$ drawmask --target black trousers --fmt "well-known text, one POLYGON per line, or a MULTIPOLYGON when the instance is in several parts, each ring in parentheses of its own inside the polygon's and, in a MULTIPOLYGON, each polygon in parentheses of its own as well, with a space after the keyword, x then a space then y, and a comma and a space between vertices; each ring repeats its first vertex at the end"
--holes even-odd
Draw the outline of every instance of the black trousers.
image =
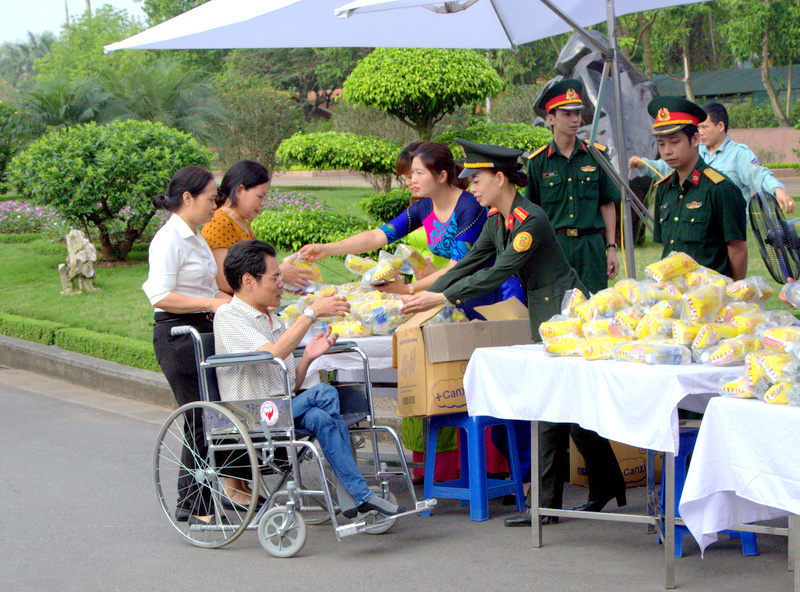
MULTIPOLYGON (((201 333, 213 332, 213 322, 210 313, 180 314, 157 312, 155 316, 153 342, 155 354, 179 405, 201 400, 198 376, 193 343, 190 335, 171 336, 170 332, 173 327, 189 325, 195 328, 201 333)), ((193 409, 186 417, 184 428, 184 447, 182 451, 178 482, 178 506, 189 511, 194 515, 202 516, 213 514, 209 488, 199 486, 190 473, 196 468, 195 457, 206 458, 208 452, 204 437, 202 412, 193 409)))
POLYGON ((610 493, 615 493, 625 488, 625 481, 614 453, 608 440, 591 431, 585 429, 576 424, 540 422, 540 507, 562 509, 563 485, 569 470, 567 458, 570 435, 585 460, 589 485, 589 500, 601 498, 610 493))

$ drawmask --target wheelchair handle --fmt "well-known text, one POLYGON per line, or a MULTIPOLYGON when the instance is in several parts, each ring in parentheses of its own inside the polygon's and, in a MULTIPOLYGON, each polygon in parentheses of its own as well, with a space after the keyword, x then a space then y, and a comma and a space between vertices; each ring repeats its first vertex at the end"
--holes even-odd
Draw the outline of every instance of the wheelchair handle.
POLYGON ((181 325, 183 326, 173 327, 170 332, 171 336, 176 336, 195 333, 198 339, 200 338, 200 334, 194 327, 187 325, 181 325))

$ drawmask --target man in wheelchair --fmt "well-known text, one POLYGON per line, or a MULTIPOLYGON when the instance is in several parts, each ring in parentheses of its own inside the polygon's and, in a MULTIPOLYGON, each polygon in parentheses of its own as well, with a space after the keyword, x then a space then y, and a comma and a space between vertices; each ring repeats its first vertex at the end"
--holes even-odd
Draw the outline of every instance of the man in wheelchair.
MULTIPOLYGON (((214 319, 215 353, 223 354, 266 351, 285 361, 291 390, 298 393, 291 400, 296 425, 314 434, 338 481, 337 486, 339 506, 346 517, 353 518, 359 512, 376 511, 387 516, 405 512, 404 508, 374 494, 369 488, 352 455, 349 432, 340 414, 338 391, 330 385, 320 384, 300 392, 296 390, 303 382, 310 363, 330 349, 339 337, 328 330, 313 337, 306 346, 302 358, 296 362, 293 353, 317 317, 344 316, 349 309, 349 304, 338 296, 320 296, 288 329, 272 311, 280 305, 284 285, 273 247, 255 238, 232 245, 223 263, 224 274, 234 293, 231 303, 219 307, 214 319)), ((217 376, 222 400, 244 400, 285 394, 285 385, 281 370, 272 364, 217 368, 217 376)), ((248 484, 228 477, 225 484, 227 496, 235 503, 246 503, 249 499, 248 484)))

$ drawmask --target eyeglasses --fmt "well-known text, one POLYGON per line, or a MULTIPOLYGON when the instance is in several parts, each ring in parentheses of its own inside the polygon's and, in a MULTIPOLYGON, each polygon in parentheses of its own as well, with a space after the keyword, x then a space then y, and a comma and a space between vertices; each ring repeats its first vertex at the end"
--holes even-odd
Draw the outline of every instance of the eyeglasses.
POLYGON ((283 278, 283 274, 279 272, 279 273, 267 276, 262 276, 267 279, 271 280, 275 283, 276 283, 280 282, 283 278))

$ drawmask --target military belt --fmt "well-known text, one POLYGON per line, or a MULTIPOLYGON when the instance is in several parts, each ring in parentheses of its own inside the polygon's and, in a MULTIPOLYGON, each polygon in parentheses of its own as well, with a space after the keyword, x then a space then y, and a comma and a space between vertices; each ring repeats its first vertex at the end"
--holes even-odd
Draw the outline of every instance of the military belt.
POLYGON ((604 230, 601 228, 579 229, 573 228, 558 228, 555 233, 565 235, 572 237, 576 237, 594 234, 602 232, 604 230))

